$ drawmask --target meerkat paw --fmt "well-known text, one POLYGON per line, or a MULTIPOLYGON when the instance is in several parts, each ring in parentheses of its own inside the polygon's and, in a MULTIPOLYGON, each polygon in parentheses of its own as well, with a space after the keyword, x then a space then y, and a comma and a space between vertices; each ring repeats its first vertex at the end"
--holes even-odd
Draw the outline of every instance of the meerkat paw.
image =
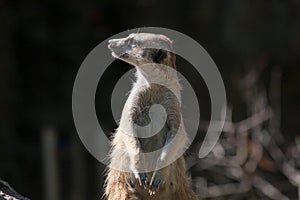
POLYGON ((142 187, 146 188, 148 184, 148 177, 147 173, 137 173, 136 172, 135 177, 139 182, 140 186, 144 186, 142 187))
POLYGON ((155 193, 156 192, 163 181, 163 177, 159 171, 155 171, 153 174, 152 179, 151 177, 149 192, 150 195, 154 195, 155 193))

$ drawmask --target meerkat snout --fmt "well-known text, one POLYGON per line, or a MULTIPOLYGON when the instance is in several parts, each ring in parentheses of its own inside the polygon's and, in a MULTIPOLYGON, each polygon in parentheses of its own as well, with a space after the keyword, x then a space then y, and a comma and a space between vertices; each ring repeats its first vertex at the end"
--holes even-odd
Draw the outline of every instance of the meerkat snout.
POLYGON ((122 39, 113 39, 108 41, 108 47, 112 52, 112 56, 116 58, 118 58, 125 57, 127 53, 126 52, 131 48, 127 43, 126 45, 126 40, 122 39))

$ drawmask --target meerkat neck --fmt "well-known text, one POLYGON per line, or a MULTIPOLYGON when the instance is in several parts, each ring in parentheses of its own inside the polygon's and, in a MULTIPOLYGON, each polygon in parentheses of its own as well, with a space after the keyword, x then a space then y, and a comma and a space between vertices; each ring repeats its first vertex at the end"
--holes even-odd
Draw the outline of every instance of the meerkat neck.
POLYGON ((166 66, 158 64, 149 64, 145 65, 136 67, 137 71, 137 73, 136 71, 137 81, 141 81, 145 83, 153 83, 157 82, 168 83, 178 82, 178 78, 176 72, 173 68, 166 66))
POLYGON ((138 87, 142 85, 144 85, 150 87, 152 83, 162 85, 170 89, 175 92, 177 97, 181 97, 180 93, 181 89, 181 86, 177 75, 176 70, 170 67, 158 64, 153 64, 145 66, 140 66, 136 67, 136 77, 137 77, 135 85, 138 87))

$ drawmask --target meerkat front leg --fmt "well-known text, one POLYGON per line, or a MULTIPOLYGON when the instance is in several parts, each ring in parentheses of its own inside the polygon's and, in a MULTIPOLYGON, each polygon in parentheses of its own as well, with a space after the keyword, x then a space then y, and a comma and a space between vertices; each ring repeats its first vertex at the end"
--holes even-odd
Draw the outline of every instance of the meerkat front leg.
MULTIPOLYGON (((150 183, 150 194, 154 193, 154 191, 158 189, 161 184, 165 181, 164 178, 163 174, 166 175, 168 175, 161 172, 163 171, 161 170, 162 166, 164 166, 165 163, 174 158, 175 155, 176 157, 176 144, 171 144, 170 142, 175 138, 177 131, 175 128, 170 128, 166 135, 166 140, 164 146, 160 155, 157 161, 156 165, 156 169, 153 173, 150 183)), ((175 143, 177 142, 172 141, 175 143)))
POLYGON ((151 179, 150 184, 150 189, 149 194, 153 194, 159 189, 160 185, 166 182, 172 182, 175 180, 170 180, 171 177, 168 170, 164 170, 163 166, 170 165, 174 162, 175 162, 176 158, 180 157, 180 155, 184 146, 186 138, 186 135, 181 131, 173 127, 174 128, 170 128, 168 132, 167 132, 165 144, 160 156, 157 161, 156 168, 157 166, 157 170, 155 170, 151 179))
POLYGON ((125 142, 127 151, 128 151, 129 157, 129 162, 130 160, 129 167, 130 169, 134 175, 134 177, 138 180, 140 185, 144 187, 146 187, 148 183, 148 177, 146 173, 144 172, 140 172, 146 167, 142 164, 144 163, 142 159, 141 147, 140 143, 138 139, 134 137, 128 136, 125 142))

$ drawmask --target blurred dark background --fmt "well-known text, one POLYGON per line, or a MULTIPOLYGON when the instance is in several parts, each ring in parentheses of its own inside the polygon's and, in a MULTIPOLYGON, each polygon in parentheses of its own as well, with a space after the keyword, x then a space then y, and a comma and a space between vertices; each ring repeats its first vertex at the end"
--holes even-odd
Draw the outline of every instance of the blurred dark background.
MULTIPOLYGON (((233 121, 239 121, 247 117, 247 108, 239 92, 239 80, 250 70, 262 65, 260 78, 261 84, 268 84, 272 70, 276 67, 281 71, 282 76, 280 88, 281 106, 280 120, 282 133, 287 140, 293 142, 299 133, 300 67, 300 0, 244 0, 204 0, 166 1, 146 0, 119 1, 113 0, 89 1, 28 0, 24 1, 0 0, 0 177, 14 186, 17 191, 32 199, 44 199, 47 194, 47 173, 51 173, 52 181, 58 184, 53 190, 59 195, 56 199, 98 199, 103 195, 104 166, 91 156, 80 142, 73 122, 71 102, 73 82, 82 61, 93 48, 105 39, 115 34, 132 28, 152 26, 173 29, 188 35, 200 43, 209 53, 217 65, 224 79, 228 100, 233 109, 233 121), (54 166, 54 170, 47 171, 47 145, 54 145, 57 154, 49 156, 57 161, 48 163, 54 166)), ((202 117, 209 121, 209 110, 205 110, 210 101, 209 97, 200 102, 204 109, 202 117)), ((116 60, 115 64, 122 64, 116 60)))

